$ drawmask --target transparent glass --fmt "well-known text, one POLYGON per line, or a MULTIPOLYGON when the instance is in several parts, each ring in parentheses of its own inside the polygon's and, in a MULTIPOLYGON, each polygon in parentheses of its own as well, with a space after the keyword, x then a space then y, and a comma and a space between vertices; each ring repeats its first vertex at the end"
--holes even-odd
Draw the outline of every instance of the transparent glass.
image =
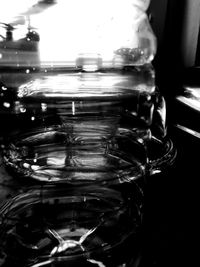
POLYGON ((24 1, 16 4, 16 10, 10 11, 10 1, 2 1, 1 16, 3 20, 0 25, 2 32, 0 42, 0 109, 1 119, 4 126, 1 131, 4 137, 3 150, 3 161, 18 174, 26 177, 30 177, 42 181, 50 181, 96 179, 119 177, 123 171, 129 169, 130 180, 134 179, 147 168, 150 161, 147 144, 153 136, 165 143, 166 133, 166 112, 165 101, 160 95, 155 85, 155 72, 151 63, 156 52, 156 39, 151 29, 146 13, 150 0, 129 0, 125 2, 121 0, 99 1, 84 0, 68 1, 60 0, 24 1))
POLYGON ((152 122, 152 112, 155 98, 154 73, 152 68, 144 67, 137 70, 132 68, 124 73, 120 71, 116 72, 111 71, 94 73, 71 71, 56 74, 52 73, 43 74, 37 73, 29 74, 32 78, 30 82, 20 86, 15 90, 18 99, 10 106, 10 121, 12 117, 14 129, 9 129, 9 135, 5 139, 3 150, 5 162, 22 175, 46 181, 81 179, 109 179, 120 177, 126 172, 130 172, 130 179, 138 178, 138 173, 142 176, 146 161, 146 153, 143 141, 150 138, 150 132, 149 127, 152 122))
POLYGON ((156 41, 146 13, 150 0, 56 0, 24 0, 16 1, 6 0, 0 2, 0 124, 1 148, 3 163, 11 175, 10 179, 1 178, 0 189, 9 197, 0 210, 0 267, 77 266, 124 267, 138 267, 140 257, 141 227, 143 211, 143 190, 146 176, 155 174, 174 161, 175 153, 173 144, 168 140, 166 130, 166 110, 165 101, 155 84, 155 72, 152 64, 156 51, 156 41))
POLYGON ((15 67, 80 67, 86 70, 93 70, 101 68, 120 68, 126 65, 141 65, 151 62, 156 52, 156 40, 149 24, 147 16, 145 12, 148 7, 150 1, 139 0, 129 0, 125 2, 122 0, 101 0, 87 0, 83 1, 79 0, 70 1, 60 0, 29 0, 18 1, 14 3, 11 0, 1 1, 1 8, 0 15, 1 19, 0 52, 0 66, 15 67))
MULTIPOLYGON (((3 120, 11 121, 2 131, 4 136, 3 151, 4 163, 21 176, 29 177, 42 181, 53 182, 63 180, 111 179, 121 177, 123 172, 128 172, 131 180, 143 175, 148 161, 147 158, 145 142, 151 138, 152 133, 151 126, 158 123, 154 120, 155 110, 159 100, 159 94, 155 86, 155 73, 151 63, 156 52, 156 39, 150 26, 146 12, 150 1, 129 0, 125 2, 121 0, 99 1, 81 0, 69 1, 59 0, 27 1, 23 0, 21 4, 17 3, 15 11, 10 12, 10 2, 5 0, 1 10, 2 20, 0 26, 2 32, 0 42, 0 110, 3 120)), ((162 127, 161 139, 165 134, 165 118, 162 120, 162 127)))
POLYGON ((75 187, 71 186, 67 188, 53 186, 33 189, 17 196, 5 204, 0 211, 0 223, 1 227, 0 236, 0 252, 1 258, 0 265, 3 267, 14 266, 12 267, 65 266, 104 266, 108 267, 115 266, 138 266, 140 255, 140 238, 142 215, 142 201, 143 197, 142 192, 136 185, 129 183, 119 187, 118 185, 107 187, 94 185, 75 187))

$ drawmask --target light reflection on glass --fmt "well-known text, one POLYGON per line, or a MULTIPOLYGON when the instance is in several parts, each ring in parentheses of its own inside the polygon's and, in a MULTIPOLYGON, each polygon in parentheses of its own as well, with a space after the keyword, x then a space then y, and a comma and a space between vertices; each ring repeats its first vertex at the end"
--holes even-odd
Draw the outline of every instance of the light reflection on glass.
POLYGON ((139 47, 138 40, 136 36, 137 23, 140 23, 138 15, 129 0, 125 6, 124 1, 104 1, 93 1, 89 0, 85 1, 76 0, 72 2, 60 0, 58 5, 57 5, 52 9, 48 9, 41 14, 33 15, 31 19, 33 24, 38 28, 41 36, 40 51, 41 61, 43 62, 52 61, 50 62, 69 61, 74 60, 79 52, 87 53, 88 52, 100 53, 105 60, 111 60, 114 51, 121 47, 139 47), (135 25, 132 24, 134 20, 135 25))
MULTIPOLYGON (((2 37, 0 44, 1 49, 5 48, 7 50, 2 52, 2 63, 6 64, 8 58, 12 58, 7 64, 19 64, 19 67, 28 65, 32 67, 39 66, 45 67, 60 66, 76 66, 76 60, 79 54, 99 54, 100 56, 108 66, 112 65, 114 59, 114 66, 122 67, 126 56, 126 63, 130 61, 144 64, 140 60, 142 57, 149 62, 153 59, 156 51, 156 43, 155 38, 150 28, 145 12, 143 12, 138 1, 129 0, 125 2, 121 0, 97 1, 87 0, 83 1, 81 0, 67 1, 63 0, 53 1, 44 0, 36 1, 24 1, 14 10, 12 5, 15 15, 10 11, 9 6, 10 0, 3 5, 3 11, 0 11, 0 16, 3 12, 10 15, 1 17, 0 25, 5 28, 3 34, 0 28, 0 34, 2 37), (13 48, 17 50, 15 57, 10 49, 13 48), (21 47, 25 45, 25 48, 22 54, 21 47), (4 36, 7 28, 6 37, 4 36), (125 48, 125 50, 119 50, 125 48)), ((86 64, 86 71, 96 70, 100 67, 93 61, 92 64, 86 64)), ((142 5, 147 7, 150 1, 142 1, 142 5)))

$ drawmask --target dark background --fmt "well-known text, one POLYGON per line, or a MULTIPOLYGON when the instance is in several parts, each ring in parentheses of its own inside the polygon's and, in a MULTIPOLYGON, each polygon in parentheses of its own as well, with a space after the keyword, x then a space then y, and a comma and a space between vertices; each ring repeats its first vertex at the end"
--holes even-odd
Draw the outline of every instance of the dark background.
MULTIPOLYGON (((177 150, 177 157, 174 165, 163 173, 150 178, 147 185, 145 211, 144 252, 142 263, 142 267, 161 266, 161 267, 180 266, 196 266, 193 262, 196 255, 195 251, 198 229, 197 219, 199 211, 198 180, 200 176, 199 171, 199 162, 200 140, 193 136, 178 129, 175 125, 180 123, 177 113, 182 114, 181 119, 181 124, 185 121, 191 121, 194 125, 198 125, 200 121, 200 114, 197 112, 189 112, 186 107, 181 108, 177 105, 176 96, 182 93, 184 84, 200 85, 200 74, 198 68, 200 50, 198 26, 194 23, 198 15, 194 9, 194 14, 188 11, 188 6, 193 0, 190 2, 186 0, 152 0, 149 12, 151 15, 151 23, 158 40, 158 49, 157 54, 153 63, 155 67, 157 84, 161 92, 165 96, 167 107, 168 136, 172 139, 177 150), (189 39, 192 34, 196 39, 189 39)), ((196 1, 197 9, 200 1, 196 1)))

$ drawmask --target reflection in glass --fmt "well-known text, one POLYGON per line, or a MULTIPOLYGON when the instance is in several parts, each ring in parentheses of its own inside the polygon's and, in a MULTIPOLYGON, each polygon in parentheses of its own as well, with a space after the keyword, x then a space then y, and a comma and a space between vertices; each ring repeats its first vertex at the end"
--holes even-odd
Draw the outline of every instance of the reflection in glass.
POLYGON ((2 207, 0 218, 1 227, 0 236, 0 241, 1 267, 7 267, 11 264, 13 267, 42 266, 81 266, 86 266, 90 263, 91 266, 137 266, 140 250, 139 236, 140 236, 142 212, 141 206, 142 202, 142 193, 136 185, 132 184, 123 185, 123 186, 100 187, 96 185, 75 187, 71 186, 64 190, 62 187, 47 187, 31 190, 19 195, 2 207))
POLYGON ((83 1, 79 0, 71 1, 60 0, 56 1, 51 0, 29 1, 24 0, 22 4, 13 9, 13 3, 11 9, 8 1, 4 1, 1 13, 1 26, 6 29, 0 31, 1 36, 0 43, 0 66, 6 66, 23 67, 28 66, 35 67, 76 66, 76 60, 81 54, 86 55, 98 54, 103 61, 103 65, 107 67, 121 67, 125 65, 141 65, 151 62, 156 52, 156 42, 143 7, 146 9, 149 1, 145 1, 141 7, 139 2, 134 0, 126 1, 126 5, 123 0, 113 1, 93 1, 89 0, 83 1), (15 10, 14 15, 11 10, 15 10))

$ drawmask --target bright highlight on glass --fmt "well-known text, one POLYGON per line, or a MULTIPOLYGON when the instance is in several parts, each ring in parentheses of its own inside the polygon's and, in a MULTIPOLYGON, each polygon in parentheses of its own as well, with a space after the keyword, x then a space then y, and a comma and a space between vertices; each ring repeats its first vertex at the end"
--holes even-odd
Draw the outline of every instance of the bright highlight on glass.
MULTIPOLYGON (((8 10, 11 1, 5 1, 4 9, 0 13, 5 12, 1 19, 5 23, 14 26, 13 35, 15 40, 23 35, 25 28, 32 29, 39 34, 38 50, 39 60, 42 66, 55 67, 55 65, 64 66, 76 66, 77 62, 80 57, 87 61, 84 67, 86 71, 96 71, 102 64, 99 60, 103 61, 103 66, 110 67, 112 64, 115 67, 125 65, 139 65, 151 62, 156 52, 156 42, 155 37, 151 30, 145 11, 149 4, 149 0, 140 1, 136 0, 100 0, 80 0, 68 1, 62 0, 52 1, 48 0, 32 1, 20 1, 20 6, 18 3, 17 9, 11 8, 15 11, 15 15, 8 10), (4 14, 10 14, 7 18, 4 14), (98 61, 96 64, 94 60, 98 61)), ((35 58, 34 54, 30 52, 30 57, 35 58)), ((18 57, 25 56, 20 54, 18 57)), ((26 41, 31 39, 27 37, 26 41)))
MULTIPOLYGON (((97 1, 92 0, 82 1, 78 0, 72 1, 68 1, 60 0, 56 6, 52 9, 50 8, 43 13, 32 17, 31 21, 39 30, 41 36, 40 49, 40 56, 42 62, 50 61, 55 62, 62 61, 73 61, 79 53, 93 53, 100 54, 105 61, 111 61, 113 57, 113 52, 121 48, 138 48, 141 46, 140 31, 139 27, 143 22, 145 14, 137 10, 133 4, 134 1, 129 1, 115 0, 105 1, 107 0, 97 1)), ((149 39, 149 45, 153 51, 152 52, 154 55, 155 49, 155 42, 154 37, 149 35, 143 38, 149 39)))

